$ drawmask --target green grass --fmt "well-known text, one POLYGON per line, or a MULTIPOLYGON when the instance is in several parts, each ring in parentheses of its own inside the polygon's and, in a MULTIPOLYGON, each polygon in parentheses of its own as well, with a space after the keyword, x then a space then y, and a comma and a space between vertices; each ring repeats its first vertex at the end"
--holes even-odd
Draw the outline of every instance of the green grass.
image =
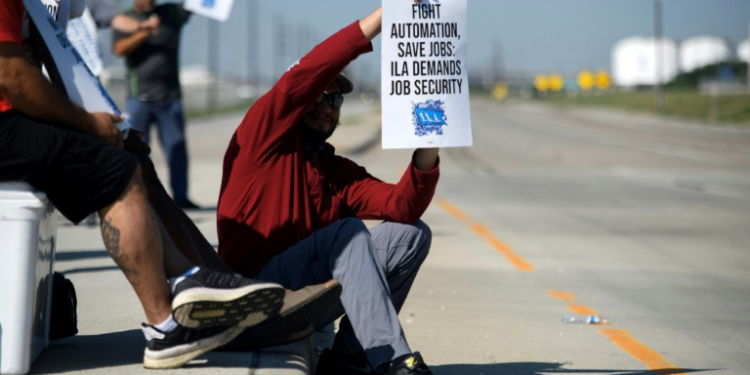
MULTIPOLYGON (((668 116, 687 118, 712 122, 739 123, 750 126, 750 95, 746 94, 736 95, 723 95, 718 97, 718 110, 716 114, 712 114, 713 98, 707 95, 703 95, 695 91, 666 91, 666 110, 664 114, 668 116)), ((583 95, 575 97, 560 96, 546 99, 548 102, 564 106, 597 106, 612 107, 632 111, 658 113, 655 98, 653 91, 645 91, 643 92, 615 92, 600 94, 583 95)))

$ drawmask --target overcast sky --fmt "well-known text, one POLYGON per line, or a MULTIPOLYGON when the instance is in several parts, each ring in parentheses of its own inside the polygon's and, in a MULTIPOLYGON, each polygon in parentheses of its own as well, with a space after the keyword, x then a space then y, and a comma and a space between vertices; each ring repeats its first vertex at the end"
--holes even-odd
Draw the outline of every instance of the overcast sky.
MULTIPOLYGON (((502 64, 507 71, 531 74, 558 71, 564 74, 584 68, 610 70, 611 48, 616 42, 629 36, 652 36, 654 31, 653 0, 468 0, 469 66, 471 71, 486 70, 489 64, 502 64)), ((255 68, 248 64, 248 16, 253 6, 259 6, 262 29, 260 39, 261 68, 267 77, 284 69, 312 46, 334 32, 377 8, 381 1, 369 0, 294 0, 278 1, 236 0, 230 20, 220 26, 221 43, 220 51, 222 71, 243 77, 255 68), (288 51, 284 57, 272 52, 272 45, 279 42, 273 38, 283 28, 288 34, 288 51)), ((664 35, 677 41, 700 35, 709 35, 728 39, 734 51, 737 42, 747 38, 750 18, 750 0, 663 0, 664 16, 664 35)), ((206 48, 208 21, 201 17, 195 17, 186 28, 182 48, 183 65, 206 65, 206 48)), ((361 75, 379 74, 379 37, 374 44, 377 52, 361 58, 353 69, 361 75)), ((130 0, 121 0, 124 7, 130 0)))

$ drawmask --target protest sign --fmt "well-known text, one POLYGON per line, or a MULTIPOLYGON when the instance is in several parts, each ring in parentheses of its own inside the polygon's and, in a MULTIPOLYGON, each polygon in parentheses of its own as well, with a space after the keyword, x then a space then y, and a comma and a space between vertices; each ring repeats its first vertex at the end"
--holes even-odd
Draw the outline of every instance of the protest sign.
MULTIPOLYGON (((186 0, 184 4, 185 9, 197 14, 223 22, 227 20, 233 6, 234 0, 186 0)), ((258 1, 256 0, 245 0, 248 1, 258 1)))
POLYGON ((69 16, 70 4, 70 0, 41 0, 41 1, 48 12, 58 23, 62 27, 66 26, 68 21, 69 16))
POLYGON ((382 43, 382 137, 383 148, 458 147, 472 145, 471 121, 469 103, 469 87, 466 62, 467 36, 466 14, 467 0, 422 0, 419 4, 403 0, 383 0, 382 43))
MULTIPOLYGON (((55 67, 69 99, 90 112, 106 112, 121 115, 119 110, 97 78, 90 71, 79 54, 71 44, 67 37, 65 32, 52 17, 40 0, 23 0, 28 14, 40 33, 54 61, 55 67)), ((127 135, 126 131, 131 127, 127 120, 117 124, 118 129, 127 135)))
POLYGON ((69 21, 66 29, 66 33, 69 39, 75 48, 79 53, 88 67, 95 76, 100 76, 104 70, 102 53, 98 43, 97 28, 95 21, 87 8, 81 17, 69 21))

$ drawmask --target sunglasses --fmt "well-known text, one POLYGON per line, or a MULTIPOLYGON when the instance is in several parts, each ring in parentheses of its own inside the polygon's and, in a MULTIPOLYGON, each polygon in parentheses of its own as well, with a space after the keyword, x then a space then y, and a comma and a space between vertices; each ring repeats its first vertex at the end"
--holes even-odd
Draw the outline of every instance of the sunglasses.
POLYGON ((316 99, 316 104, 320 104, 325 99, 329 105, 335 109, 339 109, 342 107, 344 100, 344 96, 340 94, 327 94, 323 93, 316 99))

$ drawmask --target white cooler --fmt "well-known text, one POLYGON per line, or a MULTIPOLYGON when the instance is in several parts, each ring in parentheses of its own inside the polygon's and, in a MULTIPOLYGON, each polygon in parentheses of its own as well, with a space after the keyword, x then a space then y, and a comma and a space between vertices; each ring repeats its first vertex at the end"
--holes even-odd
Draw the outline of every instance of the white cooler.
POLYGON ((53 277, 56 233, 56 220, 54 208, 43 193, 34 191, 28 184, 16 182, 12 183, 0 183, 0 374, 24 374, 28 372, 32 363, 49 344, 49 318, 53 277))

